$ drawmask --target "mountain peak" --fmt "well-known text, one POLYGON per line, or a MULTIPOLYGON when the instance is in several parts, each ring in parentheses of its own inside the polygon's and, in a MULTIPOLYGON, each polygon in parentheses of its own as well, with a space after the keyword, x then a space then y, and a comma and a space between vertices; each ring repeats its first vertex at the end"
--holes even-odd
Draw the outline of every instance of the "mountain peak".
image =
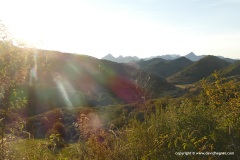
POLYGON ((110 53, 108 54, 101 59, 110 58, 114 58, 115 60, 115 57, 111 54, 110 53))
POLYGON ((121 55, 120 55, 116 58, 125 58, 121 55))
POLYGON ((196 55, 192 52, 190 52, 190 53, 184 56, 185 57, 191 60, 192 61, 197 61, 203 58, 205 56, 201 55, 203 56, 198 56, 196 55))
POLYGON ((192 52, 190 52, 190 53, 185 56, 197 56, 192 52))
POLYGON ((134 57, 128 56, 125 57, 121 55, 117 57, 112 56, 110 53, 109 54, 102 58, 102 59, 111 61, 121 63, 128 63, 134 61, 139 61, 139 58, 135 56, 134 57))
POLYGON ((100 59, 102 59, 111 61, 115 61, 115 57, 111 54, 110 53, 105 56, 100 59))

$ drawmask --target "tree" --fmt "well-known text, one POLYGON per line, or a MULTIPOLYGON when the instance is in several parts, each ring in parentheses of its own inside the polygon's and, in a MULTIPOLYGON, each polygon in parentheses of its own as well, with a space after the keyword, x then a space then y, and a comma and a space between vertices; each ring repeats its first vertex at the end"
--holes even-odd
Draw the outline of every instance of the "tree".
POLYGON ((26 55, 22 53, 21 47, 20 45, 16 43, 16 42, 8 33, 5 26, 0 22, 0 112, 1 116, 0 120, 1 134, 0 136, 1 140, 1 149, 0 153, 1 155, 1 159, 5 159, 6 153, 5 142, 6 126, 9 113, 12 111, 22 107, 26 104, 26 99, 24 98, 20 98, 19 94, 20 94, 21 91, 17 87, 25 83, 26 83, 26 79, 30 65, 26 63, 25 62, 26 55))

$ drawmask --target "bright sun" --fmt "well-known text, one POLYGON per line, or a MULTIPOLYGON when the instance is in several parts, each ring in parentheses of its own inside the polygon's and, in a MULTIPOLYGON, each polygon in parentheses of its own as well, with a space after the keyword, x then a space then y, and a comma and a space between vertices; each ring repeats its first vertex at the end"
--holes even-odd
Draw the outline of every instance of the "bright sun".
POLYGON ((154 19, 148 18, 148 12, 140 10, 137 12, 132 11, 127 7, 123 7, 121 11, 117 5, 106 5, 97 1, 77 0, 43 0, 39 1, 25 0, 20 1, 16 0, 3 1, 3 8, 1 2, 0 14, 0 18, 15 38, 24 42, 31 46, 44 49, 55 50, 66 52, 85 54, 100 58, 110 53, 116 56, 123 55, 143 57, 166 54, 179 54, 184 55, 192 51, 197 52, 197 54, 217 54, 222 52, 234 55, 239 49, 240 33, 235 34, 223 33, 219 35, 212 34, 208 34, 200 30, 195 30, 187 25, 181 26, 172 25, 163 19, 154 19))

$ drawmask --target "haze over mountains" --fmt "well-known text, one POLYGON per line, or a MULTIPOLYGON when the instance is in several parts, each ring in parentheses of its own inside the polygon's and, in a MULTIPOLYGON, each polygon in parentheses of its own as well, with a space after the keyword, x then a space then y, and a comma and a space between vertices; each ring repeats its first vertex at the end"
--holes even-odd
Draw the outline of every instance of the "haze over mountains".
MULTIPOLYGON (((122 63, 128 63, 134 61, 145 60, 149 60, 155 58, 161 58, 167 60, 173 60, 178 58, 181 57, 180 55, 176 54, 170 54, 158 56, 154 56, 146 58, 139 58, 136 56, 125 56, 127 57, 121 56, 115 57, 109 53, 109 54, 105 56, 102 58, 100 59, 103 59, 115 62, 122 63)), ((197 61, 205 57, 207 55, 199 55, 199 56, 193 53, 194 52, 189 52, 191 53, 187 54, 184 56, 182 57, 185 57, 192 61, 197 61)), ((218 57, 232 63, 236 61, 235 59, 227 58, 220 56, 216 56, 218 57)))
POLYGON ((144 70, 147 73, 152 74, 157 76, 161 79, 165 80, 172 84, 178 85, 183 84, 191 84, 196 82, 211 75, 215 71, 221 71, 221 75, 226 76, 226 77, 240 75, 239 60, 227 58, 220 56, 203 55, 199 56, 192 52, 184 56, 174 55, 166 55, 147 58, 143 59, 139 59, 138 57, 129 57, 131 56, 125 57, 121 56, 116 58, 109 54, 102 59, 106 59, 120 63, 126 63, 138 69, 144 70))

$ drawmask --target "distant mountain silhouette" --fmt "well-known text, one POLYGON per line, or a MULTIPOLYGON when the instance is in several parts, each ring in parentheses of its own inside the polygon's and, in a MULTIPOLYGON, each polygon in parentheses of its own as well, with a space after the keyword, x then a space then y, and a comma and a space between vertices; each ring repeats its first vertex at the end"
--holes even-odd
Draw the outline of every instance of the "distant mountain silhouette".
POLYGON ((114 56, 109 53, 109 54, 105 56, 102 58, 100 59, 103 59, 111 61, 115 61, 116 59, 114 56))
MULTIPOLYGON (((109 54, 100 59, 103 59, 115 62, 122 63, 127 63, 139 61, 143 60, 146 61, 153 59, 158 58, 166 60, 174 60, 180 58, 181 56, 177 54, 170 54, 158 56, 153 56, 146 58, 139 58, 136 56, 125 56, 127 57, 122 56, 116 57, 116 58, 110 54, 109 54)), ((190 52, 190 53, 184 56, 185 57, 194 62, 199 60, 207 56, 208 55, 201 55, 199 56, 195 54, 192 52, 190 52)), ((226 58, 222 56, 216 56, 227 61, 228 62, 233 63, 239 60, 237 59, 226 58)))
POLYGON ((205 57, 205 55, 198 56, 196 55, 192 52, 188 53, 190 54, 185 55, 185 57, 192 61, 197 61, 205 57))
POLYGON ((199 80, 210 75, 216 70, 218 71, 219 70, 229 65, 230 63, 215 56, 207 56, 203 58, 196 62, 184 69, 173 75, 168 78, 167 77, 168 82, 176 84, 187 84, 199 81, 199 80))
POLYGON ((223 57, 224 60, 228 62, 233 63, 238 61, 240 61, 236 59, 226 58, 223 57))
POLYGON ((159 58, 167 60, 173 60, 178 58, 182 56, 175 54, 166 54, 168 55, 154 56, 147 58, 143 58, 143 60, 149 60, 155 58, 159 58))
POLYGON ((107 60, 120 63, 127 63, 143 60, 145 61, 153 59, 158 58, 166 60, 172 60, 176 59, 180 57, 180 55, 174 54, 170 54, 159 56, 154 56, 147 58, 142 58, 142 59, 136 56, 123 56, 115 57, 109 53, 109 54, 101 58, 101 59, 106 60, 107 60))
POLYGON ((113 55, 109 54, 100 59, 107 60, 119 63, 128 63, 134 61, 139 61, 140 59, 138 57, 134 56, 135 57, 129 56, 125 56, 127 57, 120 56, 115 58, 113 55))

